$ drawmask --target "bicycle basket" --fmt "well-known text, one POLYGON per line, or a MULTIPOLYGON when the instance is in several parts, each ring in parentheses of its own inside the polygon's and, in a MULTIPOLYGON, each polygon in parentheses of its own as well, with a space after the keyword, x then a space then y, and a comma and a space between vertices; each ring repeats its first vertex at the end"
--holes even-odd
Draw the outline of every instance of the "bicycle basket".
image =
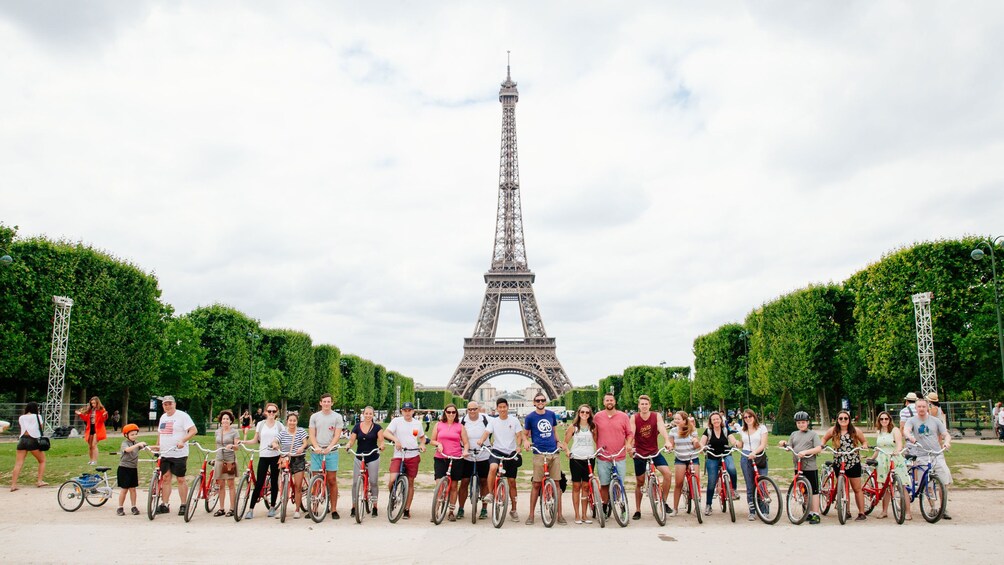
POLYGON ((96 487, 101 481, 101 476, 96 474, 91 474, 85 473, 76 479, 78 483, 80 483, 83 488, 88 489, 96 487))

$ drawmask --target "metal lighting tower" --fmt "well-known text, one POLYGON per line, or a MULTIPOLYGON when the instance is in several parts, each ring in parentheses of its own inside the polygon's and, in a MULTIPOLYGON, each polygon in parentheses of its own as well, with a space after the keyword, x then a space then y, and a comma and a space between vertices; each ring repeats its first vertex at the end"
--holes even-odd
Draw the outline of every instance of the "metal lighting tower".
POLYGON ((54 309, 52 343, 50 357, 50 363, 46 403, 44 409, 44 423, 46 433, 51 433, 60 422, 63 397, 70 317, 73 300, 67 297, 59 296, 53 296, 54 309))
POLYGON ((914 294, 912 298, 915 311, 919 363, 921 383, 921 391, 923 395, 937 391, 936 373, 930 305, 933 296, 932 292, 914 294))

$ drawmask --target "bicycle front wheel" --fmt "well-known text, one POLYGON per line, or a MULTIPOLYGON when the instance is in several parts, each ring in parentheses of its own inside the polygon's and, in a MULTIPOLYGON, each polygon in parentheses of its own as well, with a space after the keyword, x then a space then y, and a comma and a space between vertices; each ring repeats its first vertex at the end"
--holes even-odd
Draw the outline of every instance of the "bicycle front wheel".
POLYGON ((70 480, 63 483, 59 488, 57 496, 58 503, 63 510, 67 512, 73 512, 79 509, 83 503, 84 493, 82 486, 76 480, 70 480))
POLYGON ((865 506, 864 513, 869 516, 879 502, 878 496, 879 492, 879 487, 876 473, 870 473, 867 477, 862 486, 862 490, 865 506))
POLYGON ((108 502, 112 495, 110 488, 103 486, 92 488, 90 491, 86 490, 84 492, 84 498, 88 504, 94 507, 99 507, 108 502))
POLYGON ((471 520, 472 524, 476 524, 478 519, 478 505, 480 501, 480 491, 479 478, 475 473, 470 480, 469 498, 471 502, 472 509, 471 512, 471 520))
POLYGON ((161 475, 159 470, 155 470, 152 477, 148 491, 147 511, 148 519, 152 521, 155 517, 160 504, 161 497, 160 486, 160 479, 161 475))
POLYGON ((622 527, 626 527, 629 522, 629 508, 626 491, 619 477, 610 483, 610 496, 611 512, 616 522, 622 527))
POLYGON ((280 498, 279 502, 280 506, 279 510, 280 518, 280 523, 284 523, 286 521, 287 509, 291 487, 290 480, 290 475, 286 472, 282 472, 280 476, 280 498))
POLYGON ((894 475, 891 487, 892 490, 891 501, 893 516, 898 524, 901 525, 905 522, 906 507, 909 502, 902 482, 898 477, 894 475))
POLYGON ((808 516, 810 506, 811 486, 805 477, 799 477, 788 489, 786 501, 786 509, 788 518, 791 523, 797 525, 803 523, 808 516))
POLYGON ((605 528, 605 522, 606 516, 603 507, 601 495, 601 487, 598 479, 594 477, 589 480, 591 495, 591 502, 589 510, 601 528, 605 528))
POLYGON ((242 477, 238 485, 236 492, 236 496, 234 518, 237 523, 242 520, 247 510, 253 486, 250 473, 246 472, 242 477))
POLYGON ((432 520, 435 525, 439 525, 445 517, 447 507, 449 500, 449 477, 443 476, 439 480, 435 489, 432 505, 432 520))
POLYGON ((653 473, 649 475, 648 486, 648 494, 650 501, 653 514, 657 522, 660 526, 664 526, 666 522, 666 507, 662 495, 662 490, 657 475, 653 473))
POLYGON ((503 477, 499 479, 494 491, 494 497, 492 503, 492 523, 495 528, 501 528, 505 521, 508 512, 509 498, 509 489, 507 480, 503 477))
POLYGON ((204 476, 200 474, 195 479, 192 485, 189 486, 189 491, 186 503, 184 518, 185 523, 190 521, 194 515, 196 508, 198 504, 198 500, 202 487, 204 476))
POLYGON ((549 528, 553 526, 555 522, 557 513, 557 486, 553 479, 548 478, 541 484, 541 495, 540 500, 542 521, 545 527, 549 528))
POLYGON ((930 473, 926 486, 920 494, 920 506, 921 512, 925 520, 930 523, 935 523, 942 518, 947 505, 947 500, 945 494, 945 488, 942 482, 934 473, 930 473))
POLYGON ((834 499, 834 494, 836 491, 836 478, 832 468, 828 468, 822 481, 819 493, 819 500, 820 510, 822 515, 827 515, 834 499))
POLYGON ((849 516, 850 509, 849 506, 849 490, 848 479, 845 477, 839 477, 837 485, 837 490, 835 504, 838 516, 838 520, 841 525, 845 524, 849 516))
POLYGON ((723 513, 727 509, 732 523, 735 523, 736 519, 734 505, 734 492, 731 483, 730 478, 727 474, 723 479, 723 486, 720 491, 720 495, 723 499, 721 502, 723 513))
POLYGON ((219 500, 219 481, 215 480, 214 472, 211 471, 208 477, 208 495, 204 501, 204 505, 206 513, 212 513, 218 504, 219 500))
POLYGON ((779 520, 782 513, 781 507, 782 501, 779 488, 776 482, 770 477, 761 475, 756 484, 754 495, 754 506, 757 516, 766 524, 770 525, 774 524, 779 520))
POLYGON ((700 493, 700 488, 698 476, 695 474, 691 474, 688 481, 690 485, 689 489, 690 493, 690 502, 688 502, 688 506, 692 504, 693 508, 699 524, 703 524, 703 513, 701 508, 700 493))
POLYGON ((366 503, 368 495, 365 491, 364 478, 365 469, 353 480, 353 497, 352 502, 355 508, 355 518, 356 522, 361 524, 368 509, 366 503))
POLYGON ((312 520, 316 523, 322 522, 328 516, 328 490, 325 482, 325 478, 324 474, 317 474, 312 477, 308 483, 307 494, 307 500, 308 512, 312 520))

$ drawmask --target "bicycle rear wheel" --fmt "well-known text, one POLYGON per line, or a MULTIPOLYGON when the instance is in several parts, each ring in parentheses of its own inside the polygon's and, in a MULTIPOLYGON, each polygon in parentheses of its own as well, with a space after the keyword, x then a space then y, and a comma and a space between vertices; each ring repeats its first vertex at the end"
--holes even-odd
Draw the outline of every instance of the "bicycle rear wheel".
POLYGON ((683 487, 681 493, 686 503, 686 510, 687 514, 691 513, 693 509, 692 498, 690 492, 690 484, 689 480, 685 476, 683 487))
POLYGON ((836 477, 831 467, 828 467, 820 487, 819 496, 819 502, 820 510, 822 515, 827 515, 834 499, 834 494, 836 490, 836 477))
POLYGON ((439 525, 445 517, 447 507, 449 500, 449 477, 443 475, 439 480, 435 489, 432 504, 432 520, 435 525, 439 525))
POLYGON ((236 496, 234 518, 236 522, 241 521, 246 513, 251 495, 251 489, 253 489, 253 484, 250 479, 250 473, 246 472, 242 477, 238 485, 236 492, 236 496))
POLYGON ((699 524, 703 524, 703 514, 700 503, 700 490, 698 478, 696 474, 690 474, 688 479, 690 495, 688 502, 688 506, 692 505, 699 524))
POLYGON ((509 489, 507 481, 504 477, 500 477, 494 491, 494 497, 492 503, 492 523, 495 528, 501 528, 505 521, 508 512, 509 498, 509 489))
POLYGON ((660 526, 664 526, 666 522, 666 512, 665 501, 663 500, 661 488, 657 475, 653 473, 649 475, 648 486, 648 494, 654 516, 657 522, 660 526))
POLYGON ((947 500, 945 494, 945 488, 942 482, 934 473, 930 473, 928 478, 927 485, 920 494, 920 506, 921 512, 925 520, 930 523, 935 523, 942 518, 947 505, 947 500))
POLYGON ((99 486, 89 490, 84 490, 84 498, 88 504, 94 507, 99 507, 108 502, 112 495, 109 487, 99 486))
POLYGON ((189 485, 189 490, 184 517, 186 523, 190 521, 194 515, 198 502, 201 491, 204 478, 203 474, 198 474, 190 487, 189 485))
POLYGON ((557 486, 553 479, 548 478, 542 483, 541 488, 540 498, 541 516, 544 526, 548 528, 552 527, 555 523, 557 511, 557 486))
POLYGON ((616 522, 622 527, 626 527, 629 522, 629 506, 625 489, 619 477, 618 477, 610 483, 610 496, 611 512, 616 522))
POLYGON ((850 509, 849 508, 849 480, 845 477, 838 478, 835 505, 838 517, 838 520, 841 525, 845 524, 849 516, 850 509))
POLYGON ((909 504, 905 489, 900 478, 894 475, 891 487, 892 491, 891 501, 893 516, 898 524, 902 525, 905 521, 906 509, 906 505, 909 504))
POLYGON ((356 522, 361 524, 364 516, 368 511, 368 507, 367 500, 368 494, 365 490, 365 483, 364 473, 366 472, 364 467, 363 471, 353 480, 353 494, 352 503, 355 509, 355 518, 356 522))
POLYGON ((719 496, 723 499, 721 503, 723 513, 726 508, 726 505, 731 520, 734 524, 736 520, 734 505, 734 492, 731 485, 730 477, 726 475, 723 479, 723 487, 720 491, 719 496))
POLYGON ((774 524, 779 520, 782 513, 782 501, 779 488, 775 481, 769 476, 761 475, 756 483, 754 495, 754 504, 755 512, 760 519, 766 524, 770 525, 774 524))
POLYGON ((155 517, 161 501, 160 482, 161 475, 159 469, 156 469, 153 474, 148 491, 147 510, 148 519, 152 521, 155 517))
POLYGON ((317 474, 312 477, 308 483, 307 494, 307 499, 308 513, 311 519, 316 523, 322 522, 328 515, 328 491, 324 474, 317 474))
MULTIPOLYGON (((469 499, 470 499, 472 508, 471 513, 471 520, 472 524, 476 524, 478 519, 479 510, 478 507, 480 500, 480 491, 479 478, 477 474, 474 474, 470 480, 469 499)), ((477 463, 471 463, 475 465, 477 463)))
POLYGON ((862 486, 862 490, 865 506, 864 513, 869 516, 879 502, 878 496, 880 488, 879 487, 877 478, 877 474, 873 472, 869 474, 862 486))
POLYGON ((280 484, 279 482, 280 495, 279 501, 280 509, 279 507, 280 523, 284 523, 286 520, 287 510, 289 499, 289 495, 291 488, 290 479, 290 475, 283 471, 280 475, 280 484))
POLYGON ((73 512, 79 509, 83 503, 84 493, 82 486, 76 480, 68 480, 59 487, 57 498, 59 504, 62 509, 67 512, 73 512))
POLYGON ((810 506, 811 490, 811 486, 805 477, 799 477, 788 489, 786 501, 786 510, 789 521, 793 524, 797 525, 803 523, 808 516, 810 506))
POLYGON ((589 510, 592 512, 594 518, 602 529, 605 527, 605 521, 606 517, 602 507, 602 500, 599 480, 595 477, 591 477, 589 482, 591 494, 591 506, 589 510))

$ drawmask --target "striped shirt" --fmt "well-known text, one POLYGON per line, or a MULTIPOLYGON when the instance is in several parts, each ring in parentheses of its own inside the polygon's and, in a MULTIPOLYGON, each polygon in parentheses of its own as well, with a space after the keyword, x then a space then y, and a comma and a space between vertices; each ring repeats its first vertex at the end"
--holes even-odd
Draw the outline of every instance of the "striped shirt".
POLYGON ((308 437, 308 433, 306 429, 297 427, 294 434, 290 433, 287 428, 283 427, 278 431, 276 438, 280 446, 280 451, 285 452, 297 452, 305 443, 308 437))

